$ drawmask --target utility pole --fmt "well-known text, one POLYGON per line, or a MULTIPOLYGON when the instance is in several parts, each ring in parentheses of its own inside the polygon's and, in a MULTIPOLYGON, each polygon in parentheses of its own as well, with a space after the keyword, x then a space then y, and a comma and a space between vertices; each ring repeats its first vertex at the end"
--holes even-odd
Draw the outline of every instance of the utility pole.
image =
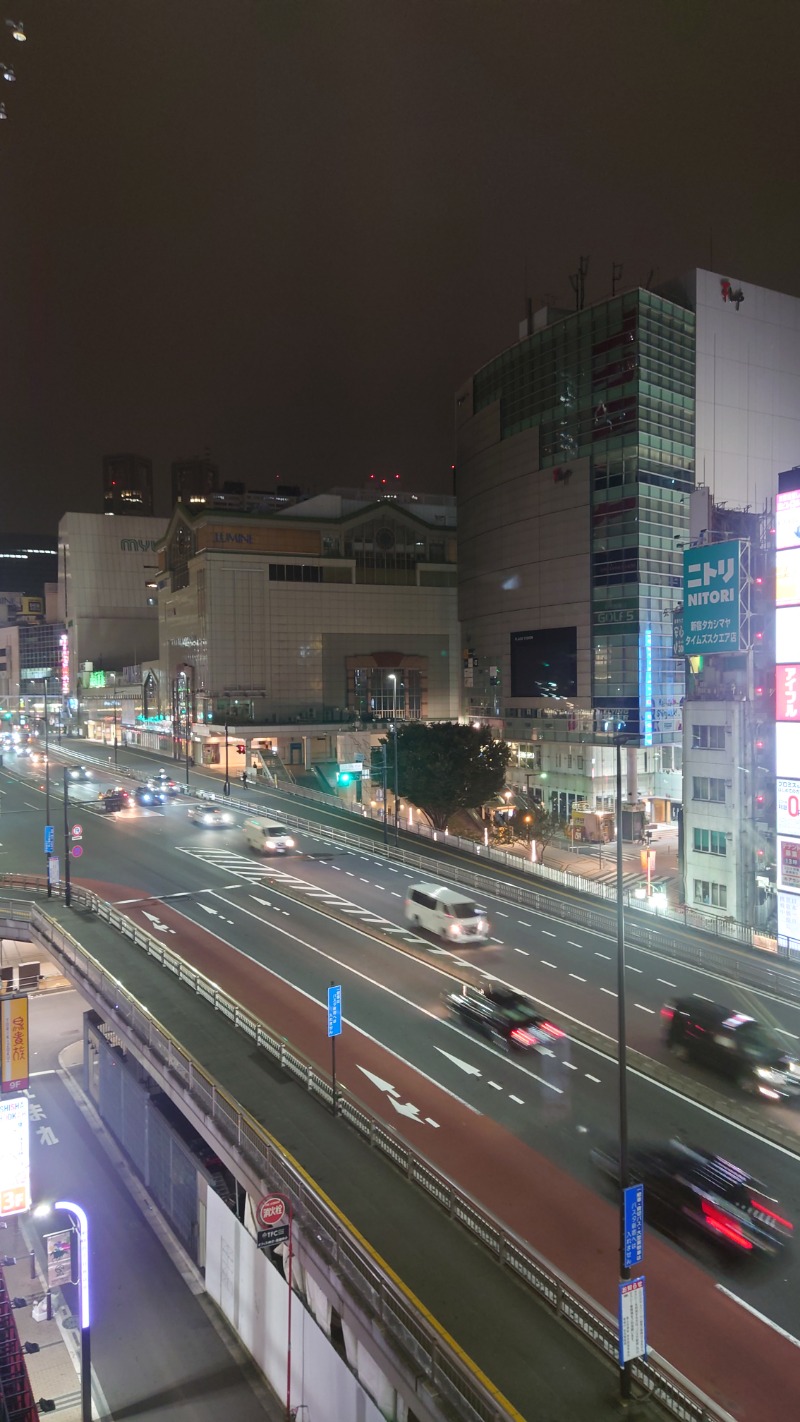
POLYGON ((229 773, 229 748, 228 744, 229 730, 227 716, 226 717, 224 729, 225 735, 225 770, 224 795, 229 798, 231 792, 229 773))
POLYGON ((399 787, 398 764, 398 730, 396 722, 392 726, 394 745, 394 843, 396 848, 398 846, 399 836, 399 787))
POLYGON ((71 907, 71 854, 69 816, 69 783, 67 766, 63 771, 64 832, 64 881, 65 885, 64 898, 65 906, 71 907))
POLYGON ((387 804, 387 746, 385 741, 381 744, 382 756, 382 776, 383 798, 383 837, 384 847, 388 846, 387 804))
MULTIPOLYGON (((625 1192, 629 1182, 626 1039, 624 919, 623 890, 622 813, 622 776, 621 739, 616 739, 616 811, 617 821, 616 864, 617 924, 618 1078, 619 1130, 619 1272, 620 1284, 629 1281, 632 1273, 626 1263, 625 1192)), ((620 1364, 620 1397, 625 1403, 631 1398, 632 1376, 631 1361, 620 1364)))

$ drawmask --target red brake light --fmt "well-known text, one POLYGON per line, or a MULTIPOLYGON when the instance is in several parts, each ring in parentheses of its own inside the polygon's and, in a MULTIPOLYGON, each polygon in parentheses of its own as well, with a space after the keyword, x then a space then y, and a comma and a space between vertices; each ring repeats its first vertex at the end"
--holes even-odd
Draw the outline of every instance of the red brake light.
POLYGON ((512 1030, 509 1037, 514 1041, 523 1045, 532 1045, 535 1039, 523 1028, 517 1027, 512 1030))
POLYGON ((660 1015, 667 1020, 673 1020, 675 1013, 675 1009, 669 1006, 664 1006, 661 1010, 660 1015))
POLYGON ((752 1207, 758 1214, 766 1216, 788 1230, 792 1231, 794 1227, 792 1223, 764 1205, 755 1200, 751 1199, 750 1203, 752 1207))
POLYGON ((564 1031, 548 1021, 541 1024, 541 1030, 549 1036, 555 1039, 561 1038, 565 1036, 564 1031))
POLYGON ((711 1228, 718 1234, 746 1250, 752 1250, 753 1246, 751 1241, 746 1238, 741 1229, 732 1219, 707 1200, 702 1200, 702 1212, 711 1228))

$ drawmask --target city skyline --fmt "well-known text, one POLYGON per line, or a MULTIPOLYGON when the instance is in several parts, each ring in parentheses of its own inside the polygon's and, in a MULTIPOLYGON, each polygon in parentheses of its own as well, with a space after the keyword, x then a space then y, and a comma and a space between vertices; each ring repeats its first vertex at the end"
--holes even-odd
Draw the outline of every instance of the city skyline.
POLYGON ((528 301, 575 307, 570 277, 587 254, 586 304, 608 295, 619 262, 618 289, 660 282, 702 265, 741 280, 798 295, 793 232, 798 200, 783 176, 798 165, 788 66, 800 25, 795 7, 774 3, 752 28, 748 4, 727 6, 724 33, 711 12, 588 6, 365 4, 229 4, 223 21, 207 0, 178 0, 166 10, 121 0, 111 7, 85 0, 59 10, 33 0, 26 8, 27 45, 3 37, 2 62, 16 66, 17 83, 3 88, 8 120, 2 125, 4 382, 7 393, 0 466, 15 495, 5 511, 6 528, 52 530, 65 510, 100 510, 102 455, 125 449, 154 459, 157 513, 167 513, 169 465, 208 450, 224 478, 270 488, 276 480, 310 489, 363 485, 370 474, 400 474, 404 488, 450 491, 454 393, 466 376, 515 340, 528 301))

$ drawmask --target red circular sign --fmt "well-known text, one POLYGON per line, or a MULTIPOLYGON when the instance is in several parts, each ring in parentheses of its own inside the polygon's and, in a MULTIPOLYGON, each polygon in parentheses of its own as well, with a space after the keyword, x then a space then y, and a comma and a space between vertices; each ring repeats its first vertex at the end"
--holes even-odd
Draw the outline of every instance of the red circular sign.
POLYGON ((257 1207, 256 1213, 259 1224, 265 1227, 278 1226, 282 1221, 286 1211, 284 1201, 279 1197, 274 1195, 261 1198, 257 1207))

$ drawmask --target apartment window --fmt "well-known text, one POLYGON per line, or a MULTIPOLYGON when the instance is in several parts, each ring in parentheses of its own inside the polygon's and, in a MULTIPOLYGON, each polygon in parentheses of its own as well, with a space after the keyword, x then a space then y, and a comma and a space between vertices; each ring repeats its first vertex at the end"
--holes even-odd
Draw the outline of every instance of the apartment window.
POLYGON ((693 847, 696 852, 713 854, 721 856, 725 856, 727 852, 727 838, 725 832, 695 827, 693 831, 693 847))
POLYGON ((694 903, 723 909, 727 909, 727 889, 724 884, 694 879, 694 903))
POLYGON ((695 777, 693 779, 693 799, 718 803, 725 803, 725 782, 722 778, 708 777, 695 777))
POLYGON ((725 748, 725 727, 720 725, 694 725, 692 735, 692 741, 693 749, 702 749, 721 750, 725 748))

